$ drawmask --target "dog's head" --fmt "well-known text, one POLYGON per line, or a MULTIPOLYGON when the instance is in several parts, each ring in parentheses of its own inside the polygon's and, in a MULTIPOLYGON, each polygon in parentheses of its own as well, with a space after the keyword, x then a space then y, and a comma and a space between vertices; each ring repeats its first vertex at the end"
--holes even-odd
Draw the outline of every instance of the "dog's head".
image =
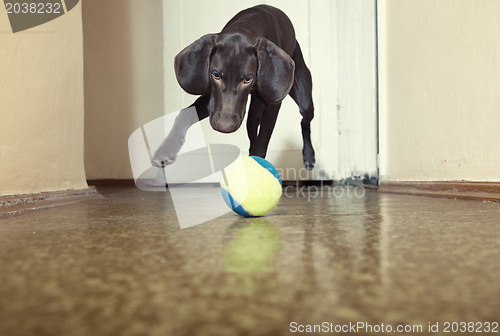
POLYGON ((175 71, 177 79, 180 85, 186 92, 197 95, 211 94, 208 107, 211 126, 216 130, 225 133, 230 133, 236 131, 242 123, 245 113, 247 100, 250 93, 256 94, 267 104, 277 103, 284 99, 292 87, 294 78, 294 63, 290 56, 273 43, 265 38, 257 38, 253 40, 239 33, 228 33, 224 34, 209 34, 202 37, 181 51, 175 58, 175 71))

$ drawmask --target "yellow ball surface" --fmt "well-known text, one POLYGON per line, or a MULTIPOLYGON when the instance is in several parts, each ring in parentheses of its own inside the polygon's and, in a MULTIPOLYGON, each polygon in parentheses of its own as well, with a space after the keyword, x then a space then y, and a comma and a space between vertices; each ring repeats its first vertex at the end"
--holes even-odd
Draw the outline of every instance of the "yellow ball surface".
POLYGON ((270 162, 262 158, 254 156, 244 156, 239 158, 223 170, 223 177, 220 184, 223 197, 227 204, 232 210, 241 215, 247 217, 253 217, 262 216, 269 212, 277 205, 282 194, 282 186, 281 179, 277 170, 270 162))

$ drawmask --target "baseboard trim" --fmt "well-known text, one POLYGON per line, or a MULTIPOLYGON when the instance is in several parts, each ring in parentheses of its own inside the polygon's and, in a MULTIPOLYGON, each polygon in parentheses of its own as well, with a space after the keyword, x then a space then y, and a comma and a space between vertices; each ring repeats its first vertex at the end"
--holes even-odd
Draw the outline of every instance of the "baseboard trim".
POLYGON ((71 204, 82 201, 102 197, 94 186, 86 189, 70 190, 27 194, 4 196, 0 196, 0 219, 3 218, 17 215, 29 211, 51 208, 62 205, 71 204))
POLYGON ((402 194, 424 196, 447 198, 500 202, 500 182, 478 182, 456 181, 406 182, 397 182, 385 181, 380 183, 378 191, 384 193, 402 194))
POLYGON ((86 181, 89 186, 102 187, 131 187, 135 186, 135 182, 134 179, 90 179, 86 181))
MULTIPOLYGON (((133 187, 137 185, 133 179, 93 179, 91 180, 87 180, 88 185, 94 186, 98 188, 101 187, 133 187)), ((307 186, 330 186, 334 185, 334 180, 305 180, 297 181, 287 180, 282 182, 283 187, 290 186, 294 186, 298 187, 307 186)), ((203 184, 217 186, 220 184, 217 182, 200 182, 202 183, 192 184, 196 186, 203 184)), ((169 184, 172 186, 186 185, 185 183, 181 183, 177 184, 169 184)))

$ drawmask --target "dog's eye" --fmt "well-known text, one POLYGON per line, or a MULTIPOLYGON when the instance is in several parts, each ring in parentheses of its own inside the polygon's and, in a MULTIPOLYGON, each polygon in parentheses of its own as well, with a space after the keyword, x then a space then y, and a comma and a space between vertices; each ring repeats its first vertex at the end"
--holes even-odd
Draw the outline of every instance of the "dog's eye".
POLYGON ((221 78, 220 74, 216 71, 213 71, 212 76, 215 80, 220 80, 221 78))
POLYGON ((244 78, 244 83, 246 84, 250 84, 253 80, 252 76, 249 75, 244 78))

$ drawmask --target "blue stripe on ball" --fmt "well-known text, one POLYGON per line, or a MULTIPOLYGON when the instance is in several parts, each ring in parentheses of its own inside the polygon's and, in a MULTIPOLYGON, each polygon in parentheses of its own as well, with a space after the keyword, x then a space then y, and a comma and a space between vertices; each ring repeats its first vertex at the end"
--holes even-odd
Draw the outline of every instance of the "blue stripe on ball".
POLYGON ((221 192, 224 200, 227 205, 234 211, 240 215, 246 217, 253 217, 253 215, 252 215, 245 210, 242 205, 237 202, 229 193, 225 188, 221 188, 221 192))
POLYGON ((280 176, 277 170, 271 163, 264 159, 260 157, 256 156, 249 156, 253 159, 263 167, 268 170, 271 174, 273 174, 275 178, 279 181, 280 185, 282 185, 282 181, 280 176))

